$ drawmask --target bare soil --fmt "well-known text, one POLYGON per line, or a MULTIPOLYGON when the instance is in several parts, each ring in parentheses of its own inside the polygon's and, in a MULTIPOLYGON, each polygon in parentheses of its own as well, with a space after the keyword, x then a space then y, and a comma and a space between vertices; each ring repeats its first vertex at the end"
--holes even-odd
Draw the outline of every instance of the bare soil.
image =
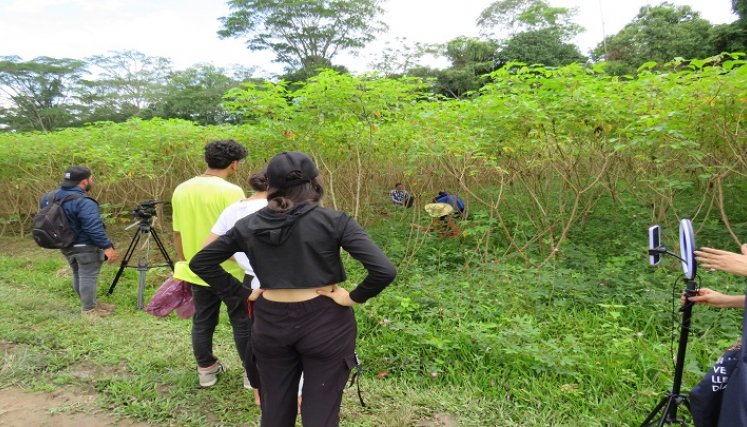
POLYGON ((44 392, 37 392, 29 393, 17 388, 0 389, 0 426, 78 427, 99 427, 112 426, 135 427, 147 426, 147 424, 139 423, 129 420, 118 419, 102 411, 95 405, 96 395, 69 388, 62 388, 50 393, 44 392))

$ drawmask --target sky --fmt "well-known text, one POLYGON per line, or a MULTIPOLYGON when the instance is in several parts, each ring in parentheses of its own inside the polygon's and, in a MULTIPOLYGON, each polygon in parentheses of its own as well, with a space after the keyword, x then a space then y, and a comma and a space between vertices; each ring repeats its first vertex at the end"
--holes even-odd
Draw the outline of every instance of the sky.
MULTIPOLYGON (((270 76, 283 73, 283 65, 272 62, 272 53, 248 51, 240 39, 218 39, 219 17, 228 16, 229 10, 225 0, 0 0, 0 56, 16 55, 27 61, 39 56, 81 59, 116 51, 137 50, 147 55, 169 58, 176 69, 183 69, 198 63, 209 63, 223 67, 238 65, 257 68, 257 75, 270 76)), ((478 36, 475 19, 494 0, 386 0, 383 5, 386 12, 382 18, 390 29, 357 55, 340 55, 332 62, 340 63, 355 72, 364 72, 388 40, 395 43, 397 38, 404 38, 409 42, 442 43, 461 35, 478 36)), ((587 30, 574 40, 584 54, 601 42, 604 35, 614 34, 635 17, 642 5, 658 5, 661 1, 629 0, 548 0, 551 5, 577 9, 575 21, 587 30)), ((731 0, 668 0, 679 5, 689 5, 713 24, 731 22, 737 18, 731 12, 731 0)), ((435 61, 431 66, 447 66, 435 61)))

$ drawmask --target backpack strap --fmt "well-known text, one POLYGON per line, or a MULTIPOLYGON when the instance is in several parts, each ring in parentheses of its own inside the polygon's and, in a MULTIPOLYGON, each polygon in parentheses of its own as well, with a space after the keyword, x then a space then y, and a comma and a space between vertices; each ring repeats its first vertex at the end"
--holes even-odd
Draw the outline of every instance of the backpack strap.
MULTIPOLYGON (((89 199, 93 201, 98 205, 99 203, 93 198, 87 195, 83 195, 76 193, 72 193, 74 194, 69 194, 62 198, 59 203, 61 205, 70 200, 80 199, 81 198, 85 198, 89 199)), ((47 203, 51 203, 55 201, 58 194, 60 190, 58 190, 47 193, 47 203)))

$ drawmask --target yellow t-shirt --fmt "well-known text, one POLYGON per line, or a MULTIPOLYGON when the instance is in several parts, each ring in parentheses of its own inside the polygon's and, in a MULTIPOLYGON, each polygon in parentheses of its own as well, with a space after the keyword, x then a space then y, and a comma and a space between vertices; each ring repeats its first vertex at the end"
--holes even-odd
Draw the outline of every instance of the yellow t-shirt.
MULTIPOLYGON (((239 200, 245 198, 243 190, 237 185, 230 183, 219 177, 209 176, 199 176, 188 180, 177 186, 172 196, 173 230, 180 233, 183 252, 186 261, 177 262, 175 266, 174 278, 195 284, 206 286, 208 285, 188 268, 188 263, 195 254, 201 249, 212 227, 223 210, 230 205, 239 200)), ((244 272, 234 260, 230 259, 221 264, 224 269, 239 280, 243 280, 244 272)))

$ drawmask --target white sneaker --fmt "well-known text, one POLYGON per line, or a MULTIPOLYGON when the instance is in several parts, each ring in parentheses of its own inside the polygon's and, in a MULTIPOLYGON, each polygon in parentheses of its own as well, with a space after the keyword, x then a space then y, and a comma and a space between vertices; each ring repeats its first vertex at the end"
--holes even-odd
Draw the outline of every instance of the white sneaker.
POLYGON ((222 373, 226 371, 226 366, 221 363, 220 361, 216 361, 212 366, 204 368, 198 366, 198 373, 199 383, 201 387, 210 387, 216 384, 217 380, 218 374, 222 373))
POLYGON ((245 372, 243 376, 243 387, 246 389, 253 389, 253 388, 250 383, 248 376, 248 375, 245 370, 245 372))

